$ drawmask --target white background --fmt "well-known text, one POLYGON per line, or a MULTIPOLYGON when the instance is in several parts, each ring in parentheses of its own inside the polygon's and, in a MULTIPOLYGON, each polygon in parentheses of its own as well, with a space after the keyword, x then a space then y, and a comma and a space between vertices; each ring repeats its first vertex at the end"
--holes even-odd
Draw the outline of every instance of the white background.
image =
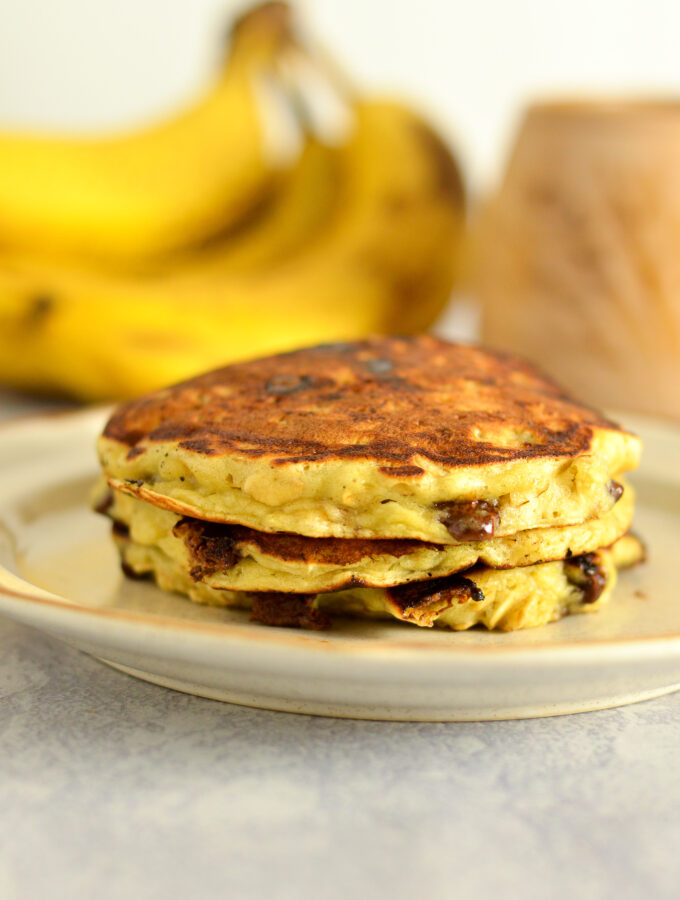
MULTIPOLYGON (((535 0, 447 2, 443 0, 307 0, 299 5, 310 30, 327 44, 348 71, 373 90, 389 89, 418 100, 455 140, 468 175, 477 186, 485 186, 496 176, 519 112, 528 99, 552 93, 597 92, 680 93, 680 2, 676 0, 535 0)), ((104 128, 135 124, 189 100, 209 77, 229 12, 244 5, 230 0, 0 0, 0 125, 46 125, 63 128, 104 128)))

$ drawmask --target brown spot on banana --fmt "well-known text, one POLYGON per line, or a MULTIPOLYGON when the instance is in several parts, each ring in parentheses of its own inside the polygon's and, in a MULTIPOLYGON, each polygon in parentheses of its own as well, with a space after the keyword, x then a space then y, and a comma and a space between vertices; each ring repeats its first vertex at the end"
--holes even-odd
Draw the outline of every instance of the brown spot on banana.
POLYGON ((47 293, 37 293, 31 298, 21 321, 22 328, 31 329, 41 327, 51 316, 54 311, 56 303, 53 297, 47 293))
POLYGON ((438 134, 426 124, 419 120, 414 120, 412 127, 418 139, 424 148, 431 161, 433 178, 432 187, 434 195, 443 199, 457 208, 462 209, 465 197, 463 184, 460 172, 452 153, 438 134))

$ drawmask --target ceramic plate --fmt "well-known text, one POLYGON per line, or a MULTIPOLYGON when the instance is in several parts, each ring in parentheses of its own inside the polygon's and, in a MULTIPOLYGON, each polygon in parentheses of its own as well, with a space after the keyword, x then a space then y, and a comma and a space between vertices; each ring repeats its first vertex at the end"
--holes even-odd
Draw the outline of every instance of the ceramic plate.
POLYGON ((178 690, 252 706, 314 714, 394 720, 469 720, 543 716, 598 709, 651 698, 680 688, 680 601, 675 563, 680 555, 680 427, 644 419, 622 417, 645 441, 644 463, 635 478, 639 499, 636 527, 649 543, 650 562, 622 575, 611 605, 597 614, 574 616, 542 628, 508 634, 424 630, 398 623, 337 621, 329 632, 310 633, 249 623, 247 613, 198 606, 180 597, 166 595, 149 583, 122 578, 106 520, 88 510, 88 492, 98 472, 93 443, 104 422, 105 411, 93 410, 16 421, 0 428, 0 612, 44 631, 132 675, 178 690))

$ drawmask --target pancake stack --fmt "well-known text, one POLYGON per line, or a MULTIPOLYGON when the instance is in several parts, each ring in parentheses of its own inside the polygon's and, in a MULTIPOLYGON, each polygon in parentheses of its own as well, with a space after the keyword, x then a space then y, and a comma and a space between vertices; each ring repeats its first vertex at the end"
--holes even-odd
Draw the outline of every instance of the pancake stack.
POLYGON ((459 630, 476 625, 509 630, 545 624, 569 613, 596 611, 610 598, 619 569, 643 558, 642 543, 630 533, 635 495, 623 476, 637 465, 641 449, 639 439, 568 396, 529 364, 507 355, 421 336, 325 345, 221 368, 119 407, 107 424, 98 446, 105 481, 95 506, 113 520, 113 533, 126 575, 153 577, 161 589, 183 593, 197 602, 249 608, 253 619, 272 625, 326 628, 334 616, 390 617, 419 626, 444 626, 459 630))

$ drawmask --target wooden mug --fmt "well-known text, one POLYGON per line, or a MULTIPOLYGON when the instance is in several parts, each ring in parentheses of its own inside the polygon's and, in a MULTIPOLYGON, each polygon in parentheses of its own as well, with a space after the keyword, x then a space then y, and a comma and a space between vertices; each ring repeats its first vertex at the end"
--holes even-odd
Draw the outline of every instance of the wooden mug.
POLYGON ((501 186, 481 211, 476 229, 473 279, 482 307, 482 338, 488 344, 522 354, 540 364, 570 390, 593 404, 650 411, 680 417, 680 102, 589 102, 537 104, 526 113, 501 186))

